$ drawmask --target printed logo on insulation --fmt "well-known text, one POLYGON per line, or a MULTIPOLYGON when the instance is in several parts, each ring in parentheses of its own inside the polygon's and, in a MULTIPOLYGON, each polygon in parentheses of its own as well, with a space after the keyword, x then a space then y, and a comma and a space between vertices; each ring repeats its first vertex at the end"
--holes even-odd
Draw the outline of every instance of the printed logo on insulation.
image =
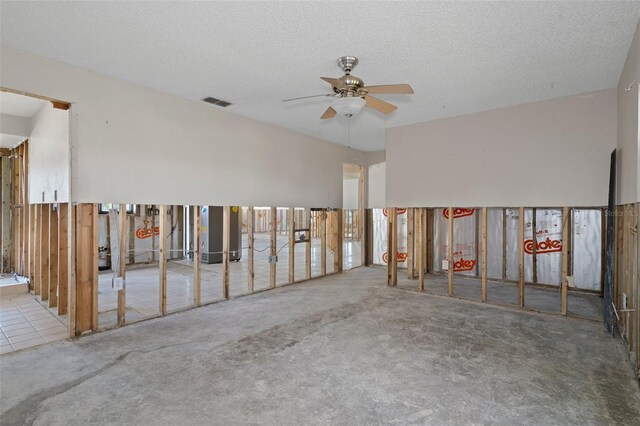
MULTIPOLYGON (((405 208, 398 208, 396 212, 398 214, 396 215, 400 215, 403 214, 407 212, 407 209, 405 208)), ((388 217, 388 209, 386 208, 384 208, 382 212, 385 217, 388 217)))
MULTIPOLYGON (((542 254, 547 253, 558 252, 562 251, 562 241, 559 239, 552 239, 547 237, 544 241, 538 241, 536 245, 536 254, 542 254)), ((533 239, 527 239, 524 243, 524 249, 525 253, 529 254, 533 254, 533 239)))
MULTIPOLYGON (((398 252, 396 256, 397 262, 401 263, 406 261, 407 257, 407 253, 405 252, 398 252)), ((388 263, 388 253, 385 251, 382 256, 382 258, 385 264, 388 263)))
POLYGON ((477 263, 477 260, 460 258, 459 260, 455 261, 453 265, 454 267, 454 272, 456 272, 461 271, 459 272, 468 271, 472 271, 475 267, 477 263))
MULTIPOLYGON (((454 219, 457 218, 469 216, 473 215, 475 211, 475 209, 458 208, 454 208, 454 219)), ((443 209, 443 215, 447 220, 449 217, 449 209, 443 209)))
POLYGON ((159 231, 159 227, 157 226, 152 228, 150 227, 143 227, 137 228, 135 234, 138 239, 145 239, 151 237, 152 235, 159 236, 160 232, 159 231))

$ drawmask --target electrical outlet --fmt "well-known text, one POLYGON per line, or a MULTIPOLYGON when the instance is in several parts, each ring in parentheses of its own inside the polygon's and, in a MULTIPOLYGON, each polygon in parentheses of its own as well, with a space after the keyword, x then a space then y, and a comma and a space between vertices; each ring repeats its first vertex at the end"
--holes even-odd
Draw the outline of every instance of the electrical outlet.
POLYGON ((274 256, 269 256, 269 263, 277 263, 278 261, 278 256, 276 255, 274 256))
POLYGON ((125 285, 125 281, 123 277, 114 277, 112 280, 112 288, 115 290, 123 290, 125 285))
POLYGON ((442 262, 442 270, 448 270, 449 268, 449 261, 447 259, 443 259, 442 262))
POLYGON ((567 282, 567 286, 570 288, 574 288, 575 286, 575 277, 573 276, 567 276, 566 278, 567 282))

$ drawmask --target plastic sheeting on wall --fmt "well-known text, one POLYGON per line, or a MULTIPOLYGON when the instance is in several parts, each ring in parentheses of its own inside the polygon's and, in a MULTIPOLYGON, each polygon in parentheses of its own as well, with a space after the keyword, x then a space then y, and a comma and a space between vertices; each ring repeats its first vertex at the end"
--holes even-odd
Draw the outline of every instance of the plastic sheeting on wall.
MULTIPOLYGON (((388 260, 387 246, 388 216, 387 209, 373 209, 373 234, 374 238, 373 247, 373 263, 379 265, 386 265, 388 260)), ((406 260, 407 256, 407 209, 397 209, 398 248, 398 253, 397 257, 398 267, 402 268, 406 268, 407 264, 406 260)))
MULTIPOLYGON (((461 274, 475 276, 479 270, 478 260, 478 255, 476 243, 476 230, 478 210, 476 209, 454 208, 454 240, 453 251, 454 271, 461 274)), ((442 271, 442 260, 446 259, 448 255, 448 246, 449 242, 448 227, 448 223, 449 213, 448 209, 434 209, 434 245, 435 249, 434 254, 434 271, 442 271)))
POLYGON ((602 231, 601 227, 602 213, 600 209, 573 209, 572 252, 573 266, 573 274, 575 278, 575 284, 577 288, 593 290, 600 290, 602 281, 602 231))
POLYGON ((490 208, 487 211, 487 249, 488 253, 487 260, 487 274, 488 278, 498 279, 502 279, 503 250, 502 243, 502 223, 503 213, 502 209, 490 208))
MULTIPOLYGON (((560 285, 561 280, 562 262, 562 246, 563 222, 561 209, 536 209, 536 245, 537 283, 553 285, 560 285)), ((532 231, 533 209, 525 209, 525 241, 524 245, 525 259, 525 281, 529 282, 533 282, 533 242, 532 231)))
MULTIPOLYGON (((601 211, 597 209, 573 209, 572 255, 575 284, 579 289, 600 290, 601 281, 601 211)), ((504 222, 506 226, 506 280, 518 280, 519 208, 487 208, 487 274, 490 279, 503 279, 503 210, 505 215, 504 222)), ((561 280, 563 231, 562 209, 545 209, 537 208, 536 213, 536 245, 537 283, 558 286, 561 280)), ((476 229, 480 224, 481 209, 454 209, 454 272, 475 277, 482 267, 477 244, 480 237, 476 229)), ((446 259, 448 254, 448 209, 436 208, 434 212, 434 272, 442 271, 442 260, 446 259)), ((374 264, 386 265, 387 235, 387 219, 383 209, 374 209, 374 264)), ((524 224, 525 282, 533 282, 533 209, 527 207, 524 211, 524 224)), ((399 266, 406 267, 406 262, 400 263, 400 259, 406 259, 406 210, 400 209, 403 213, 398 215, 399 236, 399 266)))

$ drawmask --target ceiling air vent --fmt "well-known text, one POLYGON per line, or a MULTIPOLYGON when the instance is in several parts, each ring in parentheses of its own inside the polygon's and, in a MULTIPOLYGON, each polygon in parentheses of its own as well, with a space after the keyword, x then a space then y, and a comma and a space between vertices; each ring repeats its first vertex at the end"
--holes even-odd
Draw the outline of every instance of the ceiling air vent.
POLYGON ((212 97, 207 97, 203 99, 201 99, 205 102, 222 107, 228 107, 232 103, 222 100, 212 97))

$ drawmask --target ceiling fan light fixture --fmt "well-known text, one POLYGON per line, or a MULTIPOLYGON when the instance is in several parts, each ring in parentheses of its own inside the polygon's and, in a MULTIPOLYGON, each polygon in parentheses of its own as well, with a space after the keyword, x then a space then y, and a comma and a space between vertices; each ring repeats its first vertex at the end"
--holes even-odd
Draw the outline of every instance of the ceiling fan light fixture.
POLYGON ((355 96, 349 96, 336 99, 331 103, 331 107, 336 111, 336 113, 347 117, 348 118, 358 114, 362 110, 366 104, 366 100, 361 97, 355 96))

